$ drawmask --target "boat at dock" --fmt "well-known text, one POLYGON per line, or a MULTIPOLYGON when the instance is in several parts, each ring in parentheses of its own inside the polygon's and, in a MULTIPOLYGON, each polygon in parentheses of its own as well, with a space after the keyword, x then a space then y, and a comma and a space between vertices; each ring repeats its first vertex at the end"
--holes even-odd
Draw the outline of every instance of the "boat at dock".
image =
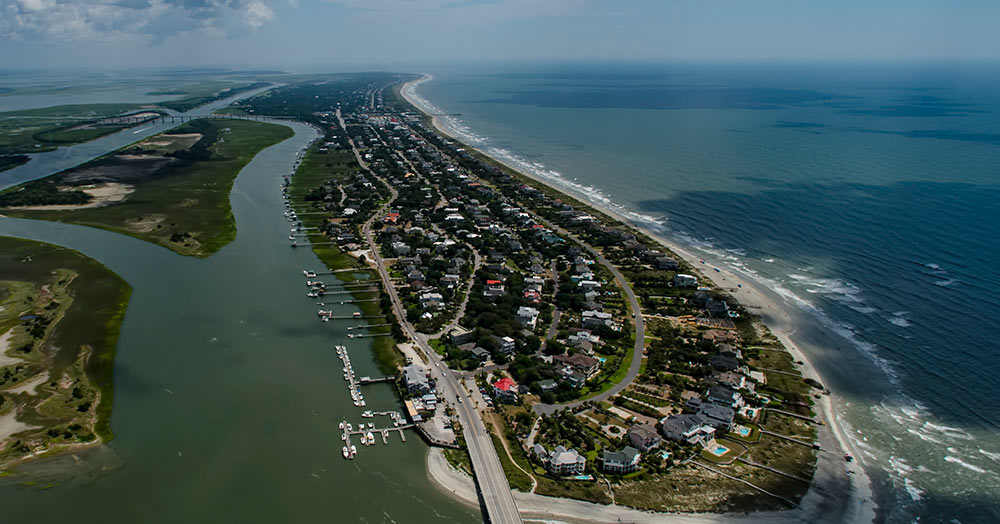
POLYGON ((344 458, 347 459, 350 457, 350 452, 347 446, 344 446, 342 449, 342 453, 344 458))

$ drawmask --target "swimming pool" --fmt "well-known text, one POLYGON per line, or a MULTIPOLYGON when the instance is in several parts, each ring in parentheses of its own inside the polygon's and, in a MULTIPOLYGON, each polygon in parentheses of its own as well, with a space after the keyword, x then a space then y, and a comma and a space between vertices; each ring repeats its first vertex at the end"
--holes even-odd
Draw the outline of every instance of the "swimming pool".
POLYGON ((713 449, 708 451, 718 457, 720 457, 727 453, 730 450, 724 446, 718 445, 713 449))
POLYGON ((742 426, 736 426, 733 431, 742 437, 748 438, 752 432, 752 429, 742 426))

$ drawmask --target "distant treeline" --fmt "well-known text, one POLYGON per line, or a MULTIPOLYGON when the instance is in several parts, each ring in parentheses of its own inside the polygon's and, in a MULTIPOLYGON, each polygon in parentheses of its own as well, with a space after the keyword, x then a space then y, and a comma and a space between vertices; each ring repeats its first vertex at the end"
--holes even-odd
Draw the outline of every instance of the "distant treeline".
POLYGON ((26 155, 0 155, 0 171, 2 171, 16 167, 27 162, 30 158, 26 155))
POLYGON ((223 90, 211 96, 195 97, 191 97, 173 101, 162 102, 158 105, 180 112, 186 112, 198 106, 202 105, 226 98, 243 92, 268 86, 271 83, 265 82, 257 82, 246 85, 234 87, 223 90))
POLYGON ((48 205, 76 205, 88 203, 92 197, 81 191, 64 191, 60 190, 55 180, 38 180, 0 194, 0 207, 48 205))

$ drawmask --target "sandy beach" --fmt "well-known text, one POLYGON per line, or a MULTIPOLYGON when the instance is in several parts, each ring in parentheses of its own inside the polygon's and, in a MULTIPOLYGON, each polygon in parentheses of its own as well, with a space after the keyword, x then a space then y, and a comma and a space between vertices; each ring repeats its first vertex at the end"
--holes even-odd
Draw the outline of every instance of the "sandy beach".
MULTIPOLYGON (((852 446, 837 412, 840 401, 833 392, 815 400, 819 418, 827 424, 819 427, 819 443, 825 452, 820 452, 813 481, 799 508, 794 510, 746 515, 651 513, 613 505, 605 506, 572 500, 515 492, 515 499, 523 516, 528 517, 586 522, 662 522, 667 519, 680 522, 822 522, 832 524, 838 522, 873 522, 875 514, 870 477, 865 474, 861 456, 852 446), (849 451, 859 462, 847 463, 842 456, 849 451)), ((614 210, 587 202, 592 207, 644 233, 697 268, 719 287, 727 289, 739 302, 753 310, 782 342, 797 361, 804 376, 825 384, 796 339, 795 306, 759 283, 719 263, 696 255, 687 248, 645 229, 636 226, 614 210)), ((467 502, 476 501, 470 478, 450 468, 439 451, 432 450, 428 458, 429 477, 443 490, 467 502)), ((415 92, 416 85, 434 79, 430 74, 402 86, 401 93, 411 104, 427 112, 427 105, 415 92)), ((509 167, 538 182, 561 192, 566 191, 506 163, 509 167)), ((436 116, 431 118, 437 131, 450 135, 436 116)))

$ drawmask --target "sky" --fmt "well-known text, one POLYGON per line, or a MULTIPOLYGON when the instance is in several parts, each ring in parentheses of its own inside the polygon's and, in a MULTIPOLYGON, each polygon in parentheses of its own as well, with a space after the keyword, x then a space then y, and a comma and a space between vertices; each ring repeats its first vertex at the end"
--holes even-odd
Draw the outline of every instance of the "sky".
POLYGON ((0 0, 0 69, 37 68, 97 69, 210 66, 279 68, 285 70, 375 68, 439 62, 556 61, 634 61, 805 60, 1000 61, 1000 2, 993 0, 621 0, 613 1, 591 0, 0 0))

